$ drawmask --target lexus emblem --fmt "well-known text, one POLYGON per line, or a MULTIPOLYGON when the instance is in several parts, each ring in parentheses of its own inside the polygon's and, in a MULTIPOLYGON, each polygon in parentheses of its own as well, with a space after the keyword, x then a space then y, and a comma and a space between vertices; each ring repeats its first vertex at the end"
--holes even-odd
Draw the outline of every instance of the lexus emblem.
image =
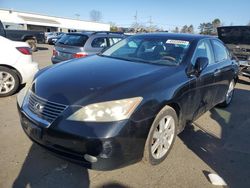
POLYGON ((44 108, 44 106, 37 102, 34 104, 34 108, 37 113, 42 113, 44 108))

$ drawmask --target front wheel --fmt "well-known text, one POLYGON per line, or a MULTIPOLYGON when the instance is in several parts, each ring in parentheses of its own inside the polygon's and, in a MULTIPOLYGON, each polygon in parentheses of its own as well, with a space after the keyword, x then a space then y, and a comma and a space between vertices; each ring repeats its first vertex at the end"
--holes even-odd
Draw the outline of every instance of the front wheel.
POLYGON ((235 83, 234 78, 230 83, 225 97, 225 101, 219 104, 220 107, 226 107, 230 105, 233 97, 235 85, 235 83))
POLYGON ((20 84, 19 78, 18 77, 16 73, 12 70, 5 67, 0 67, 0 97, 4 97, 9 96, 15 93, 17 90, 20 84))
POLYGON ((176 138, 177 131, 177 127, 178 119, 175 110, 169 106, 165 106, 158 114, 155 119, 151 127, 145 146, 144 152, 144 156, 143 160, 150 163, 152 165, 156 165, 162 162, 167 156, 173 146, 174 142, 176 138))

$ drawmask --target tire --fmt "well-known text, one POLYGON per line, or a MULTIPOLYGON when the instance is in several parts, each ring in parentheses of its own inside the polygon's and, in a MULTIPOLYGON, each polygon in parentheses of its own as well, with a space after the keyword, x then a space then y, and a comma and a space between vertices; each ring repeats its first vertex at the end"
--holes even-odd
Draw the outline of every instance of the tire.
POLYGON ((235 84, 235 80, 234 79, 232 80, 231 81, 228 87, 228 88, 225 98, 225 100, 217 106, 224 108, 230 105, 233 97, 235 84))
POLYGON ((30 47, 33 52, 37 51, 36 41, 33 39, 27 39, 29 40, 24 41, 28 43, 30 47))
POLYGON ((147 140, 145 145, 144 152, 143 161, 152 165, 157 165, 161 163, 166 158, 173 146, 176 138, 177 132, 178 117, 174 109, 169 106, 165 106, 157 115, 153 123, 149 132, 147 140), (160 124, 163 125, 164 129, 160 128, 160 124), (158 142, 159 146, 157 148, 156 146, 158 142), (167 142, 167 148, 165 145, 167 142), (168 120, 170 122, 167 124, 168 120), (163 124, 161 123, 164 122, 163 124))
POLYGON ((8 68, 0 66, 0 97, 4 97, 9 96, 15 93, 19 87, 20 85, 20 81, 15 71, 12 70, 8 68))

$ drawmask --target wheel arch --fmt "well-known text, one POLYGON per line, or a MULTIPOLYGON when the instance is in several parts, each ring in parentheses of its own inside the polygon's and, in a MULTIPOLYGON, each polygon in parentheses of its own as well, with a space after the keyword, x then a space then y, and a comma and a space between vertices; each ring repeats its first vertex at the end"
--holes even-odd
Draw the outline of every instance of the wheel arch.
POLYGON ((8 68, 14 71, 17 75, 19 79, 19 80, 21 84, 23 80, 21 75, 19 71, 13 67, 9 65, 1 64, 0 63, 0 67, 3 67, 8 68))
POLYGON ((31 35, 27 35, 25 36, 24 36, 22 40, 25 42, 28 40, 32 39, 33 40, 36 42, 37 42, 36 37, 31 35))
POLYGON ((169 106, 174 109, 178 118, 178 133, 179 133, 184 129, 185 125, 185 121, 183 119, 182 109, 179 103, 172 101, 168 102, 166 102, 164 103, 159 111, 166 106, 169 106))

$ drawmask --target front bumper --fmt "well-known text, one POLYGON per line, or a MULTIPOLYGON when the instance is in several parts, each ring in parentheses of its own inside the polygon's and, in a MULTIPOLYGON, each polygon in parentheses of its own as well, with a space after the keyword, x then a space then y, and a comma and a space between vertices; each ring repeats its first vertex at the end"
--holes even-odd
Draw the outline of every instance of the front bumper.
POLYGON ((111 170, 132 164, 141 160, 143 156, 144 147, 148 132, 153 119, 149 119, 138 122, 129 121, 129 120, 112 123, 89 123, 70 121, 67 120, 62 117, 58 117, 57 120, 47 127, 40 122, 38 122, 31 118, 23 109, 18 106, 19 113, 22 127, 29 138, 36 143, 58 155, 73 162, 79 163, 88 168, 99 170, 111 170), (91 162, 85 158, 86 154, 97 159, 96 161, 91 162))

